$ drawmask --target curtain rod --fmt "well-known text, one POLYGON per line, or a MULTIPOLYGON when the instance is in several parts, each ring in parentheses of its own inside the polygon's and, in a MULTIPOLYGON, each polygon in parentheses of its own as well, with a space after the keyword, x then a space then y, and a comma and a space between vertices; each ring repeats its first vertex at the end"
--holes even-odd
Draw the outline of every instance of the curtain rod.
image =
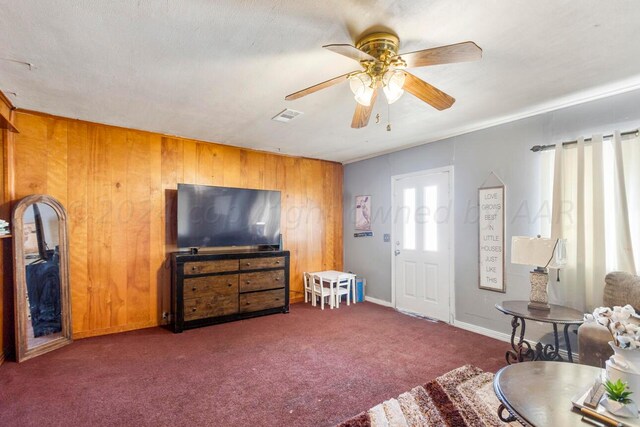
MULTIPOLYGON (((537 145, 533 146, 530 150, 534 152, 539 152, 548 150, 556 148, 556 144, 550 144, 548 145, 537 145)), ((621 133, 621 137, 631 135, 635 135, 636 137, 640 136, 640 129, 635 129, 637 130, 633 130, 621 133)), ((567 141, 562 143, 563 147, 575 144, 577 144, 577 139, 572 141, 567 141)), ((612 134, 602 136, 603 140, 611 138, 615 135, 612 134)), ((592 140, 592 138, 585 138, 584 141, 586 142, 592 140)))

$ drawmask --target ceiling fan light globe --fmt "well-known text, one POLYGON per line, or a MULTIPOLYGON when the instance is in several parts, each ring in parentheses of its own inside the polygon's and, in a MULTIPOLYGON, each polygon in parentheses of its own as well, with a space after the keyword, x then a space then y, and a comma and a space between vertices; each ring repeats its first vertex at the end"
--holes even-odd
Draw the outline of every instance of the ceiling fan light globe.
POLYGON ((401 97, 404 92, 403 87, 406 77, 405 73, 399 70, 388 70, 383 77, 383 90, 387 99, 388 104, 391 104, 395 102, 401 97))
POLYGON ((360 104, 364 106, 370 106, 372 97, 374 92, 372 88, 368 87, 361 93, 359 93, 354 96, 355 100, 360 104))
POLYGON ((383 89, 385 96, 387 100, 388 104, 392 104, 396 102, 404 93, 404 90, 401 89, 397 90, 390 90, 385 86, 383 89))
POLYGON ((349 78, 350 88, 354 95, 355 100, 360 104, 364 106, 369 106, 373 95, 374 90, 371 86, 372 80, 370 76, 366 73, 362 73, 353 76, 349 78))

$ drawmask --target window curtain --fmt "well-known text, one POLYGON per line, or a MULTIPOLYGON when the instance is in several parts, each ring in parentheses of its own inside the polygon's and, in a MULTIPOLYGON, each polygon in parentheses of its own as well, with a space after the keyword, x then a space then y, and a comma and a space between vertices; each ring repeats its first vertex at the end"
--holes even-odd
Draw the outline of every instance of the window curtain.
POLYGON ((640 140, 636 137, 622 138, 619 131, 612 138, 604 139, 602 135, 594 135, 589 142, 579 137, 577 144, 563 146, 559 143, 554 150, 542 152, 542 195, 543 207, 540 211, 542 234, 555 238, 567 239, 567 266, 560 271, 550 271, 549 290, 551 302, 589 311, 602 304, 605 276, 608 272, 618 270, 636 274, 640 261, 640 140), (551 213, 545 218, 544 211, 551 213))

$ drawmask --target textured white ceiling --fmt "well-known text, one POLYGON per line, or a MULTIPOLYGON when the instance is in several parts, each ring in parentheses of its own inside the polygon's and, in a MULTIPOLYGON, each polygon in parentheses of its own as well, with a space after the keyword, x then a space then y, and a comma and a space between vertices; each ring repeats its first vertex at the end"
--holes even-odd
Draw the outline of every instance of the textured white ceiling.
POLYGON ((636 0, 455 1, 335 0, 111 0, 0 0, 0 87, 18 107, 86 120, 230 144, 324 159, 347 161, 430 141, 548 109, 640 86, 640 8, 636 0), (414 73, 458 99, 451 109, 439 112, 407 94, 389 108, 381 96, 373 114, 380 113, 382 121, 359 130, 349 128, 355 103, 346 83, 289 103, 283 99, 287 94, 357 68, 359 64, 321 48, 326 43, 351 43, 360 35, 381 26, 394 30, 401 38, 401 52, 472 40, 484 49, 483 61, 414 69, 414 73), (306 113, 288 124, 269 120, 286 106, 306 113), (385 130, 389 113, 393 131, 385 130), (10 60, 33 63, 30 68, 10 60))

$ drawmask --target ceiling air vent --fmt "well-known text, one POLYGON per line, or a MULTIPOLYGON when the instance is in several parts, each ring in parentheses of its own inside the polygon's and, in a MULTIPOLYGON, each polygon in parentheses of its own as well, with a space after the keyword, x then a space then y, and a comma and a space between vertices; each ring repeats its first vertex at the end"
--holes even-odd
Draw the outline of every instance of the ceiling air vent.
POLYGON ((288 122, 305 113, 298 111, 290 109, 285 109, 272 118, 272 120, 283 122, 288 122))

